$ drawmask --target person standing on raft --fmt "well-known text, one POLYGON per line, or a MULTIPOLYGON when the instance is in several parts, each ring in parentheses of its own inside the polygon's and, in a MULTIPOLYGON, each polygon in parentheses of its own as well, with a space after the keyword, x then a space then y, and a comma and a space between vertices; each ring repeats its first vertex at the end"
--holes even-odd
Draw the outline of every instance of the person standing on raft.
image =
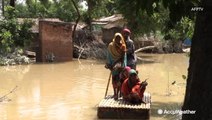
POLYGON ((126 28, 122 30, 122 34, 124 38, 124 40, 126 44, 127 52, 126 50, 127 58, 127 66, 128 66, 132 69, 136 70, 137 57, 136 56, 135 52, 135 48, 133 40, 130 38, 131 32, 129 29, 126 28))
POLYGON ((112 73, 112 82, 114 93, 114 99, 118 99, 118 94, 120 90, 121 83, 120 82, 119 75, 122 70, 126 65, 127 64, 126 51, 126 46, 125 42, 121 33, 115 33, 114 37, 111 43, 108 45, 108 49, 107 62, 105 66, 105 68, 110 69, 112 73))

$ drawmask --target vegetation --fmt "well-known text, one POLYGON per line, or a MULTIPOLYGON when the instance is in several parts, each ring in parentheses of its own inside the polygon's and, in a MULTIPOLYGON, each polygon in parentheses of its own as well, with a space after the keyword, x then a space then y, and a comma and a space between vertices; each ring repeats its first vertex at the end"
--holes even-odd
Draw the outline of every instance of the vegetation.
POLYGON ((1 54, 5 54, 9 52, 13 52, 11 51, 14 50, 15 47, 19 47, 23 48, 28 46, 29 45, 32 38, 31 31, 30 33, 30 29, 32 26, 32 22, 27 20, 23 21, 23 23, 19 23, 16 15, 18 11, 13 8, 14 7, 8 6, 4 9, 6 10, 4 16, 5 17, 1 20, 0 21, 0 49, 1 47, 0 52, 1 54))
POLYGON ((17 10, 21 11, 23 11, 18 14, 18 17, 23 17, 38 18, 36 17, 43 18, 58 18, 62 20, 62 21, 66 21, 70 22, 71 21, 75 21, 77 17, 77 13, 74 7, 73 1, 76 2, 82 16, 82 20, 88 22, 92 20, 93 18, 97 18, 102 16, 106 16, 110 15, 109 11, 111 8, 112 7, 108 4, 112 4, 112 2, 108 0, 85 0, 87 3, 87 9, 82 6, 81 3, 82 0, 59 0, 61 1, 55 0, 52 1, 48 0, 26 0, 26 4, 17 4, 16 7, 17 10))
POLYGON ((20 4, 16 5, 16 9, 21 12, 18 13, 17 16, 23 18, 58 18, 64 21, 74 21, 76 17, 76 13, 71 1, 69 0, 62 0, 59 2, 57 2, 57 0, 52 1, 54 2, 50 2, 47 0, 42 1, 34 0, 27 0, 26 3, 27 4, 20 4))
MULTIPOLYGON (((132 31, 134 37, 139 36, 144 34, 151 35, 159 36, 163 36, 165 40, 171 41, 171 44, 175 44, 179 41, 182 41, 186 38, 191 38, 194 30, 194 25, 195 15, 191 13, 188 6, 197 5, 200 1, 193 0, 185 2, 181 0, 177 1, 178 2, 165 0, 158 1, 160 0, 153 1, 141 0, 59 0, 26 0, 26 4, 16 4, 15 9, 20 12, 16 12, 16 17, 25 18, 58 18, 63 21, 67 21, 69 22, 74 21, 78 22, 79 20, 83 21, 87 23, 91 31, 92 25, 91 23, 93 19, 118 13, 122 14, 128 23, 127 25, 132 31), (81 5, 83 1, 86 3, 87 7, 81 5), (78 11, 76 8, 77 5, 78 11)), ((11 40, 4 46, 11 46, 11 44, 15 43, 23 46, 23 43, 20 43, 20 40, 11 40)), ((6 39, 10 39, 10 34, 7 32, 3 32, 2 36, 6 39)), ((9 1, 7 0, 7 4, 9 5, 9 1)), ((25 24, 25 29, 27 26, 25 24)))
POLYGON ((117 5, 118 5, 118 9, 124 16, 128 22, 128 26, 134 29, 132 29, 134 33, 139 35, 142 34, 148 34, 152 32, 153 32, 155 35, 157 31, 160 31, 166 40, 173 40, 177 41, 179 40, 183 40, 188 37, 189 37, 190 39, 193 34, 194 22, 195 18, 193 14, 189 11, 190 6, 196 5, 195 1, 191 1, 183 3, 183 1, 177 1, 179 2, 164 0, 161 1, 157 0, 156 1, 150 0, 151 1, 143 0, 142 1, 136 0, 118 0, 117 5), (135 6, 136 7, 131 7, 131 6, 135 6), (177 15, 176 11, 178 11, 177 15))
POLYGON ((117 13, 121 13, 128 22, 128 26, 133 32, 133 36, 138 36, 140 35, 153 33, 155 34, 159 31, 166 40, 170 40, 174 41, 183 40, 188 37, 191 38, 193 32, 195 16, 194 14, 190 12, 190 7, 199 4, 199 0, 192 0, 185 2, 182 0, 176 1, 178 2, 165 0, 159 1, 160 0, 152 1, 154 0, 149 1, 145 0, 139 1, 141 0, 72 0, 59 0, 61 1, 53 0, 54 1, 46 0, 26 0, 26 5, 22 4, 16 5, 16 9, 20 11, 18 14, 19 17, 23 17, 38 18, 36 17, 45 18, 45 17, 52 18, 58 18, 64 21, 76 21, 79 16, 76 11, 74 7, 73 1, 77 4, 81 16, 80 20, 85 22, 89 25, 91 31, 91 23, 93 19, 105 16, 108 16, 117 13), (85 8, 81 5, 82 1, 87 3, 87 8, 85 8))
MULTIPOLYGON (((84 20, 90 24, 92 19, 96 17, 105 16, 109 15, 113 9, 112 5, 116 4, 115 11, 123 14, 124 18, 129 22, 128 26, 132 29, 134 33, 141 33, 160 30, 169 39, 173 39, 178 40, 187 37, 191 37, 193 30, 193 21, 195 21, 195 29, 192 41, 190 61, 187 80, 185 100, 184 101, 183 110, 196 110, 195 115, 189 115, 183 114, 182 120, 197 120, 201 119, 208 120, 212 119, 211 112, 210 102, 212 98, 211 89, 211 81, 212 77, 211 73, 212 59, 211 54, 212 48, 211 44, 212 22, 211 23, 212 14, 211 7, 212 5, 210 0, 86 0, 88 4, 88 7, 87 11, 83 11, 85 15, 84 20), (200 5, 203 7, 204 11, 198 13, 195 19, 195 12, 191 12, 191 7, 200 5), (107 13, 105 10, 106 7, 107 13)), ((73 21, 76 14, 70 1, 62 0, 59 1, 53 0, 53 3, 46 0, 39 1, 35 0, 27 0, 27 5, 16 6, 17 10, 22 10, 19 16, 28 17, 58 17, 65 21, 73 21)), ((26 46, 26 39, 19 39, 27 36, 22 36, 20 30, 25 30, 18 24, 14 13, 16 13, 13 8, 8 8, 8 16, 5 11, 5 18, 1 22, 0 40, 1 52, 7 51, 11 51, 11 48, 15 46, 26 46)), ((11 0, 9 5, 14 6, 14 0, 11 0)), ((75 0, 78 4, 79 1, 75 0)), ((25 27, 29 27, 27 24, 25 27)))
MULTIPOLYGON (((192 14, 182 12, 188 9, 189 8, 180 7, 179 6, 184 4, 188 6, 190 4, 194 5, 197 3, 195 1, 183 3, 181 0, 177 2, 162 0, 151 1, 141 0, 142 1, 136 0, 58 0, 26 0, 25 4, 18 3, 16 2, 15 6, 15 18, 58 18, 63 21, 70 22, 76 21, 77 24, 79 21, 83 21, 88 24, 89 31, 92 31, 92 20, 100 17, 107 16, 118 13, 122 14, 128 23, 127 25, 131 30, 133 34, 132 36, 135 37, 145 34, 149 35, 153 35, 157 37, 161 40, 161 44, 159 49, 164 48, 168 52, 180 52, 181 48, 172 49, 174 45, 188 37, 191 38, 193 32, 195 16, 192 14), (179 16, 174 15, 174 9, 179 9, 182 8, 183 11, 177 11, 182 13, 179 14, 179 16), (82 7, 82 2, 86 3, 87 6, 82 7), (162 40, 165 39, 166 41, 162 40)), ((19 30, 26 31, 30 28, 29 24, 22 25, 22 28, 16 22, 12 22, 14 27, 10 27, 16 30, 16 32, 9 32, 2 29, 2 41, 4 44, 4 51, 11 51, 11 48, 15 46, 20 46, 22 47, 29 43, 30 38, 29 34, 25 34, 19 30), (23 36, 21 38, 16 36, 23 36)), ((11 0, 6 0, 5 4, 10 5, 11 0)), ((87 36, 92 36, 92 32, 86 32, 90 34, 87 36)), ((73 38, 75 38, 75 34, 73 34, 73 38)))
POLYGON ((164 33, 165 33, 165 39, 167 40, 171 39, 172 40, 178 41, 181 40, 185 40, 187 38, 192 38, 192 37, 194 30, 194 21, 193 21, 187 17, 182 17, 184 18, 180 18, 182 19, 174 25, 173 28, 167 29, 166 29, 164 33))

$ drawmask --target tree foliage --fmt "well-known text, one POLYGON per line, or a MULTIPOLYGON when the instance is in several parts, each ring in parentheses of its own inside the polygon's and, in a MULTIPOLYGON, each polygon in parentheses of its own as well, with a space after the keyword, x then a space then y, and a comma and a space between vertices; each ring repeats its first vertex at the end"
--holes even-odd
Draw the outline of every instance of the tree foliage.
POLYGON ((111 15, 114 3, 115 2, 113 2, 110 0, 85 0, 87 3, 88 8, 86 12, 83 13, 83 21, 85 21, 90 27, 90 31, 91 29, 91 25, 92 27, 91 23, 93 19, 98 18, 105 16, 107 16, 111 15))
POLYGON ((30 44, 30 42, 32 38, 32 36, 30 32, 30 28, 32 27, 32 22, 27 20, 26 19, 23 23, 19 23, 16 15, 18 11, 16 11, 13 7, 7 6, 5 9, 5 14, 3 19, 1 20, 0 21, 0 49, 1 47, 0 52, 3 53, 11 52, 12 51, 14 47, 25 47, 30 44))
MULTIPOLYGON (((193 13, 190 10, 192 6, 199 4, 199 0, 187 0, 189 1, 181 0, 176 0, 172 1, 166 0, 74 0, 79 8, 81 17, 81 20, 86 22, 90 26, 93 19, 105 16, 108 16, 115 13, 121 13, 124 17, 128 23, 128 27, 132 30, 133 34, 138 35, 152 33, 150 32, 156 33, 156 31, 161 31, 166 39, 172 39, 176 40, 183 39, 190 36, 193 32, 193 22, 195 18, 193 13), (79 4, 83 1, 87 3, 87 10, 83 9, 79 4), (190 34, 189 36, 186 34, 190 34)), ((20 17, 30 17, 51 18, 58 18, 64 21, 76 21, 78 15, 71 0, 52 0, 54 1, 46 0, 27 0, 25 5, 15 5, 17 10, 22 11, 17 15, 20 17)))
POLYGON ((172 28, 168 28, 166 27, 165 31, 164 29, 165 39, 168 40, 172 40, 177 41, 182 40, 180 41, 187 39, 185 38, 190 38, 191 40, 194 30, 194 21, 193 21, 187 17, 182 17, 184 18, 180 18, 182 19, 176 23, 172 28))
POLYGON ((131 28, 134 33, 136 34, 154 32, 158 30, 159 30, 167 36, 172 36, 173 39, 177 39, 179 38, 173 36, 180 34, 181 38, 183 39, 182 34, 191 34, 193 28, 191 28, 193 24, 192 22, 196 19, 194 16, 196 15, 191 12, 190 11, 191 7, 196 5, 199 4, 199 0, 187 0, 189 1, 181 0, 170 0, 172 1, 166 0, 117 0, 117 2, 118 10, 125 16, 123 17, 127 19, 129 28, 131 28), (187 33, 183 30, 187 30, 190 32, 188 33, 187 33), (184 31, 185 32, 180 32, 180 30, 184 31), (183 27, 181 24, 183 21, 183 27), (188 19, 190 21, 187 23, 188 19), (189 26, 191 27, 186 27, 189 26))
MULTIPOLYGON (((71 0, 61 0, 60 2, 54 1, 54 4, 53 2, 49 10, 49 13, 51 13, 51 16, 50 17, 58 18, 64 21, 70 22, 71 21, 75 21, 77 18, 77 13, 71 0)), ((76 4, 77 3, 79 2, 75 0, 76 4)))
MULTIPOLYGON (((72 1, 70 0, 52 0, 54 1, 46 0, 26 0, 26 5, 22 4, 15 5, 17 10, 21 11, 18 15, 19 17, 23 17, 38 18, 36 17, 45 18, 59 18, 64 21, 75 21, 77 17, 77 13, 74 7, 74 5, 72 1)), ((80 11, 80 12, 83 17, 81 18, 85 21, 92 21, 92 19, 97 18, 102 16, 106 16, 110 15, 110 12, 112 12, 112 5, 114 5, 114 3, 109 0, 86 0, 88 9, 87 10, 83 9, 83 7, 79 4, 83 1, 81 0, 74 0, 75 4, 76 2, 78 7, 80 11)))
MULTIPOLYGON (((36 17, 43 18, 58 18, 62 20, 62 21, 66 21, 70 22, 71 21, 75 21, 78 17, 77 11, 75 10, 73 2, 70 0, 52 0, 54 1, 46 0, 26 0, 26 5, 22 4, 20 4, 16 5, 16 9, 22 12, 18 13, 18 17, 28 18, 38 18, 36 17)), ((115 10, 115 2, 111 0, 74 0, 75 4, 76 3, 81 15, 82 15, 81 20, 87 22, 85 23, 91 24, 92 20, 99 17, 111 15, 115 10), (87 9, 85 9, 79 4, 83 1, 87 3, 87 9)))
MULTIPOLYGON (((117 0, 117 2, 118 10, 123 14, 124 18, 128 21, 128 25, 132 30, 135 33, 148 33, 152 31, 156 31, 158 29, 159 23, 157 22, 160 14, 156 13, 156 12, 153 14, 154 11, 158 10, 160 6, 157 4, 152 0, 117 0), (145 9, 146 8, 148 9, 145 9)), ((168 11, 163 11, 160 13, 164 12, 165 13, 168 11)), ((160 9, 162 10, 161 7, 160 9)))
MULTIPOLYGON (((71 0, 59 0, 61 1, 55 0, 51 1, 47 0, 28 0, 26 1, 26 5, 24 4, 20 4, 16 5, 16 9, 21 12, 18 13, 18 17, 27 18, 58 18, 62 20, 63 21, 75 21, 77 14, 74 8, 74 6, 71 0)), ((78 4, 79 0, 78 0, 73 0, 76 1, 78 4)))

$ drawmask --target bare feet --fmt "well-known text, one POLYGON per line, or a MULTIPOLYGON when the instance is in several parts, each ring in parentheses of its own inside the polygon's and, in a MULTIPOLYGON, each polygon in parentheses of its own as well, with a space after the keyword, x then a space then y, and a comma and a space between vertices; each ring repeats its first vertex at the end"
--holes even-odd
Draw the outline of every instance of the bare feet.
POLYGON ((118 100, 118 95, 116 94, 114 94, 113 98, 115 99, 113 100, 118 100))
POLYGON ((148 104, 142 100, 141 99, 141 103, 148 104))

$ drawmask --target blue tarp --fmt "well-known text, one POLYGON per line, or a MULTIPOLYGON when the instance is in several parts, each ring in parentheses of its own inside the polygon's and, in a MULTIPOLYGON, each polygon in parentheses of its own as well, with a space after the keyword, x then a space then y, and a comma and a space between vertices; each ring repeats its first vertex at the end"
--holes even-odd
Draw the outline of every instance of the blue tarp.
POLYGON ((183 45, 187 46, 191 46, 191 39, 190 38, 186 38, 183 42, 183 45))

